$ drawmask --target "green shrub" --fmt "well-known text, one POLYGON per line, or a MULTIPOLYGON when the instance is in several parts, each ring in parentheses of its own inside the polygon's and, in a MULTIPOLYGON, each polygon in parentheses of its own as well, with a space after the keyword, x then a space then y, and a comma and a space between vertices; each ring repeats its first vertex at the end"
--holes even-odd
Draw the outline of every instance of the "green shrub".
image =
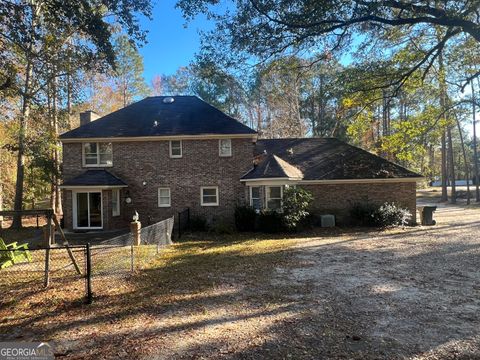
POLYGON ((253 208, 249 206, 237 206, 235 209, 235 224, 237 231, 241 232, 254 231, 255 229, 255 223, 257 214, 253 208))
POLYGON ((371 227, 376 226, 376 212, 379 208, 374 204, 367 202, 361 202, 363 203, 358 202, 353 204, 350 210, 350 220, 352 225, 357 226, 367 226, 371 227))
POLYGON ((394 203, 385 203, 380 206, 367 202, 365 203, 355 203, 350 210, 350 216, 352 224, 358 226, 381 227, 398 226, 400 225, 405 226, 411 219, 412 215, 407 209, 399 207, 394 203))
POLYGON ((283 194, 282 213, 283 223, 288 230, 297 230, 302 221, 307 218, 309 214, 308 209, 310 205, 313 200, 313 195, 308 191, 302 188, 298 187, 285 187, 283 194))
POLYGON ((262 211, 258 216, 257 226, 259 231, 267 233, 277 233, 285 230, 285 226, 284 224, 282 215, 275 211, 262 211))
POLYGON ((207 222, 205 218, 203 217, 198 216, 194 216, 190 218, 189 225, 189 230, 194 231, 207 231, 208 227, 207 226, 207 222))
POLYGON ((412 215, 407 209, 399 207, 394 203, 389 203, 387 202, 379 207, 375 215, 377 224, 382 227, 395 226, 405 226, 412 219, 412 215))

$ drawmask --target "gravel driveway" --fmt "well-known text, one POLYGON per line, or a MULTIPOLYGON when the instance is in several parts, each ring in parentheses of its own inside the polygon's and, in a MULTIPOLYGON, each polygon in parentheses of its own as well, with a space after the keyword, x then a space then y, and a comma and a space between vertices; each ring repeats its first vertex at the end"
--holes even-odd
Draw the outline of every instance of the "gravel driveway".
POLYGON ((296 294, 298 306, 303 306, 302 316, 298 318, 292 332, 292 338, 304 344, 308 336, 312 338, 307 357, 358 358, 373 358, 480 359, 480 210, 441 205, 436 213, 437 226, 401 229, 384 232, 357 233, 326 240, 316 238, 299 242, 296 247, 296 254, 291 268, 278 268, 273 282, 279 286, 291 285, 295 283, 306 291, 296 294))

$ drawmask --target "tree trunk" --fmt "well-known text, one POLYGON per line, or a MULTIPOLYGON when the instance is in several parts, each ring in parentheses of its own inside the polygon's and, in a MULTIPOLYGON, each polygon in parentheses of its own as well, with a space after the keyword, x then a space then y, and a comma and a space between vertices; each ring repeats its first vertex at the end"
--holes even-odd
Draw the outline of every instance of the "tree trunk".
POLYGON ((476 109, 475 102, 476 100, 475 95, 475 91, 473 83, 473 79, 471 82, 472 102, 472 114, 473 118, 472 122, 473 128, 473 142, 474 164, 474 169, 475 191, 475 196, 476 202, 480 202, 479 178, 478 159, 477 143, 476 126, 476 109))
MULTIPOLYGON (((21 211, 23 208, 24 182, 25 170, 25 142, 26 134, 30 112, 31 101, 30 96, 30 88, 32 73, 32 61, 28 57, 26 67, 25 80, 22 98, 22 107, 19 124, 19 130, 17 162, 17 173, 15 191, 14 211, 21 211)), ((16 213, 13 218, 11 228, 18 229, 22 227, 22 219, 20 213, 16 213)))
POLYGON ((53 153, 54 171, 53 175, 54 193, 54 206, 53 208, 56 215, 61 215, 62 213, 61 197, 60 184, 60 158, 58 138, 59 134, 58 121, 57 96, 58 96, 57 87, 57 81, 56 76, 52 82, 52 111, 52 123, 52 127, 54 139, 54 149, 53 153))
POLYGON ((463 133, 462 131, 460 122, 456 113, 454 113, 455 118, 457 126, 459 133, 462 150, 463 155, 463 159, 465 166, 465 177, 467 180, 467 205, 470 204, 470 187, 469 183, 470 179, 470 174, 466 151, 464 142, 463 133))
MULTIPOLYGON (((442 126, 441 147, 441 168, 442 186, 442 190, 441 201, 444 202, 448 201, 448 196, 447 181, 448 177, 447 160, 447 153, 446 134, 447 128, 446 123, 447 121, 445 113, 443 115, 444 125, 442 126)), ((440 108, 442 112, 445 112, 446 106, 446 94, 445 71, 443 61, 443 57, 441 53, 438 57, 439 69, 439 74, 440 100, 440 108)))
POLYGON ((455 171, 455 167, 453 145, 452 137, 451 128, 449 125, 447 129, 448 148, 448 152, 449 170, 451 182, 451 198, 450 200, 452 204, 456 204, 456 196, 455 171))

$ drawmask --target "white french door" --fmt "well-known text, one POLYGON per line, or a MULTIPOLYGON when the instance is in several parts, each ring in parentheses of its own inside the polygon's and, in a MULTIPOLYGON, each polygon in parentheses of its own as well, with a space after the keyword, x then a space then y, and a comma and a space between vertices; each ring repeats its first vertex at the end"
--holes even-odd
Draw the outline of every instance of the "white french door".
POLYGON ((80 192, 73 192, 73 224, 75 229, 103 229, 102 199, 102 195, 101 191, 96 191, 80 192))

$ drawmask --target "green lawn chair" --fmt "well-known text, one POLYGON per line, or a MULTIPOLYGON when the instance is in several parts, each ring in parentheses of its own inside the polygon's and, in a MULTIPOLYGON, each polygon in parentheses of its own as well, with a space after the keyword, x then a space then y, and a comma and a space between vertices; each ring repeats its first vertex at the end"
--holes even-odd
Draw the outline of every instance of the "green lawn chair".
POLYGON ((29 250, 28 252, 28 244, 17 245, 17 242, 6 244, 1 237, 0 240, 0 269, 2 269, 15 264, 23 262, 31 262, 32 258, 29 250))

